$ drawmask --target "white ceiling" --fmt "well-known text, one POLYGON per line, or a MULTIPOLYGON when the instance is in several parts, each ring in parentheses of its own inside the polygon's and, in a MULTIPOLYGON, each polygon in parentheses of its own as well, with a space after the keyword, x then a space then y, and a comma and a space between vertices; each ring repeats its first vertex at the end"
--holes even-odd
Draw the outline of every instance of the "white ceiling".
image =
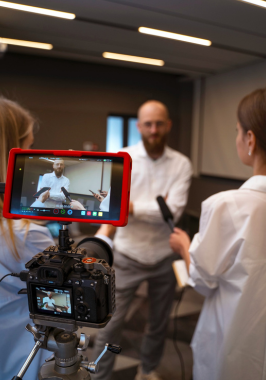
POLYGON ((56 0, 15 0, 24 4, 75 13, 77 17, 75 20, 65 20, 18 11, 0 8, 0 37, 21 39, 54 44, 54 49, 50 51, 9 46, 9 51, 72 59, 153 70, 178 74, 183 74, 194 77, 213 74, 232 69, 236 67, 251 64, 266 57, 266 9, 247 4, 237 0, 56 0), (140 34, 136 31, 139 26, 144 26, 206 39, 210 39, 213 43, 212 47, 207 47, 140 34), (101 56, 104 51, 161 59, 165 61, 165 67, 155 67, 144 65, 114 61, 105 59, 101 56))

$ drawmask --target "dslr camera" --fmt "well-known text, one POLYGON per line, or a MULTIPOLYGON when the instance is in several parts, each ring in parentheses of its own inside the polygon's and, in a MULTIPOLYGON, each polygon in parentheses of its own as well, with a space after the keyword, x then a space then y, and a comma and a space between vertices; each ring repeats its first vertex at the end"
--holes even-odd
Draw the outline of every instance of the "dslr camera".
POLYGON ((110 258, 112 253, 107 243, 96 238, 88 238, 87 243, 90 247, 89 251, 94 256, 89 258, 86 249, 82 248, 69 249, 64 252, 60 251, 58 246, 50 246, 44 251, 34 256, 25 266, 27 270, 22 272, 21 276, 27 283, 27 289, 30 317, 36 322, 40 322, 54 326, 58 323, 72 324, 78 326, 103 327, 108 321, 115 311, 115 274, 114 270, 103 257, 105 257, 107 251, 110 258))

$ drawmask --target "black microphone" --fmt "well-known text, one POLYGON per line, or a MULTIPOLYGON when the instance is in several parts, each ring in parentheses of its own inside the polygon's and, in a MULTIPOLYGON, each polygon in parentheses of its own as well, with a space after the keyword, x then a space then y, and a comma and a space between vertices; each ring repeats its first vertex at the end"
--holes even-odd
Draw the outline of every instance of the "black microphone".
POLYGON ((171 231, 172 233, 173 231, 175 226, 173 220, 173 216, 164 199, 162 196, 158 196, 156 199, 159 205, 163 218, 168 225, 171 231))
POLYGON ((72 200, 70 196, 70 193, 63 187, 61 187, 61 189, 67 199, 71 202, 72 202, 72 200))

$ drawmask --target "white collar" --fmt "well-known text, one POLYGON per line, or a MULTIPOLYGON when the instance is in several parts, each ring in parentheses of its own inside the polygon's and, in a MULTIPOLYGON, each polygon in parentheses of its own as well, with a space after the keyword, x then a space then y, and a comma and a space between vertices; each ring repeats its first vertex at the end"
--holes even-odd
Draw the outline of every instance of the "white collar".
POLYGON ((256 191, 266 192, 266 176, 262 175, 255 175, 248 179, 240 188, 243 189, 243 188, 245 189, 258 190, 256 191))

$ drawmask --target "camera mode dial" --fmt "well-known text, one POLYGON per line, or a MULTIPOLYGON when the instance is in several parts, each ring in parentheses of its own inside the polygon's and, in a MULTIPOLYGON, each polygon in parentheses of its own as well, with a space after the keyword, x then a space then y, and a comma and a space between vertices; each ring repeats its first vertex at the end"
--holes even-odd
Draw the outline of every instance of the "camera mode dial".
POLYGON ((75 264, 74 265, 74 271, 80 273, 85 271, 84 265, 81 263, 77 263, 75 264))

